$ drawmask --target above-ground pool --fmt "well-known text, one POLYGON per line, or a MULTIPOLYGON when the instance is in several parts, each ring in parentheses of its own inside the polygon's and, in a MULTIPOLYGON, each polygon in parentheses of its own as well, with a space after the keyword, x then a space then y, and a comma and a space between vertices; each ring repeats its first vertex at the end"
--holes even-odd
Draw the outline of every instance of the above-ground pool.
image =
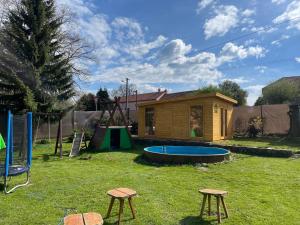
POLYGON ((144 148, 144 154, 148 160, 155 162, 162 163, 177 163, 181 164, 186 163, 211 163, 220 162, 229 159, 230 151, 221 148, 213 147, 191 146, 154 146, 150 147, 144 148))

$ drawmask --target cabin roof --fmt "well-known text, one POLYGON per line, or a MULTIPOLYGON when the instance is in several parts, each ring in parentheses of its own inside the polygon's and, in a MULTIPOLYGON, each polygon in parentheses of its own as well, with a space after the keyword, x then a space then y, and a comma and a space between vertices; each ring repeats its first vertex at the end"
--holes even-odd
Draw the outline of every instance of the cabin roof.
POLYGON ((229 97, 217 92, 209 93, 200 93, 196 91, 189 91, 185 92, 182 92, 167 94, 163 96, 160 100, 152 101, 150 101, 138 104, 138 106, 143 106, 159 104, 164 103, 181 101, 197 99, 198 98, 207 98, 214 97, 230 103, 233 104, 237 104, 237 101, 229 97))

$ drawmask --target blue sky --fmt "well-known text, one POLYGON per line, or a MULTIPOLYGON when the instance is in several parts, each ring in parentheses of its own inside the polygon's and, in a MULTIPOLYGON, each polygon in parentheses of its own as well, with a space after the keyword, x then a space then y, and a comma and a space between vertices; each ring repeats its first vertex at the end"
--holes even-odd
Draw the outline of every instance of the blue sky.
POLYGON ((205 0, 86 0, 58 0, 59 4, 68 8, 75 13, 76 23, 72 29, 77 30, 89 42, 95 47, 95 62, 79 61, 82 67, 90 70, 92 74, 88 79, 78 80, 82 92, 94 92, 101 87, 105 87, 110 90, 119 86, 124 78, 128 77, 131 83, 136 83, 139 92, 149 92, 154 91, 158 88, 166 88, 171 92, 191 90, 210 84, 217 84, 227 79, 235 81, 249 92, 248 104, 252 105, 261 92, 261 88, 267 84, 281 77, 299 75, 300 63, 300 0, 251 0, 245 1, 205 0))

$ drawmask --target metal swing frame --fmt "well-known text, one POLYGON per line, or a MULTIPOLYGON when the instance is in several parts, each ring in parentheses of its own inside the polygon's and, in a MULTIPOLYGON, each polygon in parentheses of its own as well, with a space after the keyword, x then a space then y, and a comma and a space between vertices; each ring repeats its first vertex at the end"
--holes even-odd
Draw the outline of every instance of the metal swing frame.
POLYGON ((13 150, 14 152, 13 143, 13 114, 9 111, 8 110, 7 129, 7 140, 6 153, 4 169, 4 193, 7 194, 11 193, 17 189, 21 187, 27 186, 30 182, 30 171, 32 160, 32 113, 30 112, 27 113, 27 157, 26 166, 17 165, 13 165, 13 150), (24 183, 18 184, 13 187, 9 189, 8 186, 8 181, 14 176, 18 176, 25 173, 26 173, 26 179, 24 183), (20 168, 23 170, 19 171, 14 171, 14 168, 20 168))

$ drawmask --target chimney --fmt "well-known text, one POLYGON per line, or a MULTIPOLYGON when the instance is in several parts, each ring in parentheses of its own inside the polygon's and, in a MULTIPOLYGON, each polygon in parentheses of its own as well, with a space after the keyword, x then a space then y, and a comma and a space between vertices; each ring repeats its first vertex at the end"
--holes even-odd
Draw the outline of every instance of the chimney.
POLYGON ((159 94, 161 91, 161 89, 159 87, 158 90, 159 94))

